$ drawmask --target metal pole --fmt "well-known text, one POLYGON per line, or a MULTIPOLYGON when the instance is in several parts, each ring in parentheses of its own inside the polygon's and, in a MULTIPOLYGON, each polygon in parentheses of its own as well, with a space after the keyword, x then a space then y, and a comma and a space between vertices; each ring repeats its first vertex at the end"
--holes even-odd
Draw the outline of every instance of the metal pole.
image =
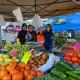
POLYGON ((35 8, 35 13, 37 13, 37 7, 36 0, 34 0, 35 6, 34 4, 35 8))
POLYGON ((1 29, 1 25, 0 27, 0 43, 2 40, 2 38, 1 31, 2 33, 1 29))

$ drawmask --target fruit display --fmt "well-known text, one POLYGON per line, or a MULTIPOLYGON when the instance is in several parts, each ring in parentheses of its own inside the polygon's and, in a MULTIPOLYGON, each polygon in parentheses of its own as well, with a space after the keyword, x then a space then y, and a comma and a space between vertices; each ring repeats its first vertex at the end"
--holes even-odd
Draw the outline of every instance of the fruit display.
POLYGON ((75 68, 62 61, 60 62, 58 62, 55 66, 51 71, 51 72, 46 75, 42 76, 35 77, 34 80, 80 80, 80 69, 77 70, 77 68, 75 68))
POLYGON ((19 62, 19 59, 15 58, 17 57, 10 58, 9 55, 4 54, 0 54, 0 65, 7 65, 12 61, 19 62))
POLYGON ((74 47, 76 44, 76 40, 72 39, 67 39, 66 44, 65 43, 63 47, 74 47))
POLYGON ((74 46, 76 43, 77 42, 73 39, 67 39, 67 43, 65 43, 69 46, 74 46))
POLYGON ((79 65, 80 65, 80 48, 78 49, 75 50, 75 51, 72 49, 65 49, 64 51, 65 57, 65 61, 72 64, 79 65))
POLYGON ((2 66, 1 64, 0 69, 0 80, 33 80, 33 78, 37 76, 41 76, 45 74, 43 72, 39 70, 40 71, 36 71, 34 67, 30 67, 30 65, 26 65, 23 63, 22 62, 18 64, 15 62, 10 62, 10 64, 6 66, 2 66))
POLYGON ((30 59, 28 63, 32 65, 36 65, 34 66, 39 67, 45 64, 49 57, 47 53, 44 53, 37 57, 35 57, 35 55, 33 53, 33 51, 30 59))
POLYGON ((5 44, 5 45, 2 50, 3 51, 7 51, 7 54, 12 57, 13 57, 13 53, 16 49, 16 57, 20 58, 21 57, 23 56, 26 51, 29 51, 29 46, 27 45, 19 45, 13 44, 15 45, 9 44, 5 44))

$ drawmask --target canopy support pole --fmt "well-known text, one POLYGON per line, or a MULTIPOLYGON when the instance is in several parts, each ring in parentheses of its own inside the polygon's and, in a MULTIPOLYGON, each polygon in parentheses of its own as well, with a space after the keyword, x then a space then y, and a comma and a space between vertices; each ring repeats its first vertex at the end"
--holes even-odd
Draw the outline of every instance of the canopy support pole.
POLYGON ((34 0, 35 6, 34 4, 35 8, 35 13, 37 13, 37 7, 36 0, 34 0))
POLYGON ((0 43, 2 40, 2 38, 1 31, 2 33, 1 29, 1 25, 0 27, 0 43))

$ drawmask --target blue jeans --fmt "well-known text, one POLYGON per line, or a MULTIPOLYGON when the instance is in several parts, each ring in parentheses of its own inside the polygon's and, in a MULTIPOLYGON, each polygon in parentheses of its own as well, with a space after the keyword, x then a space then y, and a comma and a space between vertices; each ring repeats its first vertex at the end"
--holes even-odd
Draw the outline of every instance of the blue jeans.
POLYGON ((54 48, 51 48, 49 51, 49 53, 54 53, 54 48))

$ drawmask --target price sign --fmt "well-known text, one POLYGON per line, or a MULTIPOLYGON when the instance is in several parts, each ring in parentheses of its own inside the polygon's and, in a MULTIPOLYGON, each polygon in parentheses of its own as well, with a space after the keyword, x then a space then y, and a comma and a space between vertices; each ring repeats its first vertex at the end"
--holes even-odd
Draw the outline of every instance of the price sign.
POLYGON ((17 38, 16 41, 17 44, 20 44, 19 38, 17 38))
POLYGON ((31 54, 31 52, 27 51, 22 58, 21 62, 25 62, 23 63, 27 64, 30 58, 31 54))

